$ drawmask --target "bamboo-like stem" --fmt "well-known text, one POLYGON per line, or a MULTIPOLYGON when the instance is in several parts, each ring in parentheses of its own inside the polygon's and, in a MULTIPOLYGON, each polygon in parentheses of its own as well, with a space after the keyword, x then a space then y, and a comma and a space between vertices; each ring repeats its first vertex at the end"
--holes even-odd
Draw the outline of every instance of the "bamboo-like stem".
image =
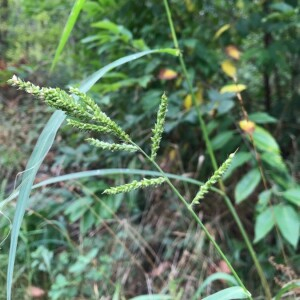
MULTIPOLYGON (((253 260, 262 284, 267 300, 271 300, 272 298, 270 288, 256 254, 253 248, 249 238, 235 209, 232 204, 230 200, 226 195, 225 187, 221 179, 219 181, 219 185, 224 197, 225 202, 229 210, 233 216, 238 227, 242 235, 249 252, 253 260)), ((218 167, 208 134, 208 131, 203 118, 202 119, 201 111, 199 105, 196 100, 192 85, 188 75, 187 69, 182 55, 180 55, 179 59, 192 99, 192 101, 195 107, 199 122, 204 138, 205 142, 211 161, 213 167, 215 171, 219 168, 218 167)), ((174 25, 172 18, 170 9, 167 0, 164 0, 164 3, 167 16, 175 48, 179 50, 179 45, 175 30, 174 25)))

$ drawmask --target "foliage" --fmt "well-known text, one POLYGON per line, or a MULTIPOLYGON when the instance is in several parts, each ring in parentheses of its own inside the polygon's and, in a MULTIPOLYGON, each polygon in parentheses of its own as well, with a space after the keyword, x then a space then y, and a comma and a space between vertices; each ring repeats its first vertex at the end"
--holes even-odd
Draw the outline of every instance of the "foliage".
MULTIPOLYGON (((95 84, 88 95, 72 88, 67 96, 62 90, 48 90, 49 94, 59 92, 70 106, 67 112, 71 114, 69 124, 83 130, 79 133, 65 126, 58 135, 57 141, 37 179, 41 180, 44 173, 53 175, 81 170, 113 168, 145 169, 145 162, 136 146, 131 144, 132 139, 166 172, 186 174, 194 178, 210 178, 214 171, 209 160, 210 153, 204 136, 199 129, 199 117, 196 111, 199 106, 218 165, 239 147, 219 185, 227 187, 223 192, 232 199, 239 218, 245 224, 273 294, 281 294, 276 285, 275 267, 267 261, 271 255, 287 266, 296 266, 300 227, 299 216, 299 141, 295 138, 299 133, 299 71, 297 67, 299 63, 299 8, 296 1, 215 1, 169 0, 182 57, 186 64, 186 75, 172 56, 143 56, 109 72, 107 68, 101 82, 95 84), (144 129, 152 127, 162 91, 168 95, 168 109, 160 110, 161 119, 153 133, 144 129), (82 115, 95 118, 87 126, 85 117, 78 120, 77 108, 82 115), (91 97, 96 100, 97 106, 89 106, 91 97), (107 125, 109 114, 116 123, 107 125), (119 150, 111 154, 100 149, 119 150), (107 114, 97 111, 99 104, 107 114), (164 140, 160 139, 165 124, 164 140), (126 154, 131 151, 138 150, 136 154, 126 154), (78 96, 74 101, 70 94, 78 96), (87 131, 92 133, 87 140, 87 131), (102 133, 99 140, 99 127, 102 133)), ((145 287, 150 285, 157 297, 191 299, 209 274, 219 271, 219 259, 178 205, 171 201, 173 197, 163 185, 151 192, 131 191, 128 195, 104 196, 102 192, 112 186, 124 186, 125 178, 109 176, 108 181, 89 179, 78 186, 60 183, 48 192, 35 193, 29 211, 37 217, 26 214, 16 264, 25 271, 23 276, 15 275, 18 286, 40 285, 49 292, 48 297, 55 299, 79 296, 88 298, 106 295, 129 298, 150 292, 145 287), (187 226, 191 226, 189 234, 196 237, 194 243, 189 244, 189 235, 185 233, 187 226), (189 258, 184 270, 178 262, 185 259, 186 254, 189 258), (176 275, 167 266, 168 262, 178 267, 176 275), (134 282, 142 274, 146 274, 148 281, 134 282), (130 235, 134 228, 141 235, 136 239, 130 235), (48 256, 53 269, 46 268, 45 260, 48 256), (128 270, 133 270, 131 279, 126 276, 128 270), (58 249, 51 240, 60 244, 58 249), (168 231, 168 221, 173 224, 168 231), (193 260, 193 255, 201 261, 193 260)), ((4 82, 15 73, 20 77, 43 85, 64 87, 70 83, 74 86, 89 74, 123 57, 152 49, 173 47, 168 22, 162 2, 157 0, 137 1, 110 1, 104 0, 86 1, 70 38, 52 75, 47 75, 64 24, 73 3, 68 1, 36 2, 26 0, 14 5, 15 1, 10 1, 4 6, 0 35, 1 45, 4 55, 0 62, 0 78, 4 82)), ((38 134, 25 126, 28 122, 37 123, 36 130, 42 128, 47 111, 39 102, 17 101, 11 108, 6 100, 1 106, 4 110, 1 140, 1 176, 6 178, 1 186, 4 195, 14 187, 12 174, 23 169, 31 147, 30 141, 35 141, 38 134), (8 135, 18 137, 8 144, 8 135), (11 118, 12 109, 21 113, 11 118), (28 115, 33 104, 33 118, 28 115), (27 144, 23 143, 24 136, 28 137, 27 144), (15 134, 23 132, 20 138, 15 134)), ((245 246, 221 199, 224 194, 210 193, 194 208, 225 251, 247 287, 256 296, 261 296, 260 280, 255 276, 249 280, 249 273, 253 265, 245 246)), ((177 187, 190 203, 200 189, 182 181, 177 187)), ((202 297, 229 286, 220 281, 208 284, 214 288, 201 291, 202 297)), ((287 274, 282 281, 294 289, 292 278, 287 274)), ((3 99, 11 97, 10 89, 4 84, 3 99)), ((12 206, 7 204, 4 214, 13 216, 12 206)), ((130 174, 131 181, 138 183, 136 175, 130 174)), ((8 232, 7 221, 3 219, 3 227, 8 232)), ((39 163, 33 161, 34 170, 39 167, 39 163)))

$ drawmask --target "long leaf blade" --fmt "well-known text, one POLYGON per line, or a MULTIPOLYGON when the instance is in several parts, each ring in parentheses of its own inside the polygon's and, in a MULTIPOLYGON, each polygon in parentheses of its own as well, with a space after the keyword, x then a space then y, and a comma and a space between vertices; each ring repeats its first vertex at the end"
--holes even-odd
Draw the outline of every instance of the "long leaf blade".
POLYGON ((81 10, 84 4, 85 0, 76 0, 76 1, 72 9, 66 24, 63 31, 57 48, 55 54, 51 67, 50 72, 53 71, 54 68, 57 62, 68 39, 75 24, 81 10))
MULTIPOLYGON (((7 300, 11 300, 11 292, 15 259, 19 233, 21 225, 32 187, 36 174, 44 158, 52 146, 55 136, 59 128, 65 119, 65 114, 60 111, 55 111, 47 123, 38 140, 26 166, 25 176, 23 176, 19 192, 12 228, 10 249, 7 273, 7 300)), ((102 77, 109 71, 117 67, 146 55, 154 53, 167 53, 176 55, 171 51, 175 49, 156 49, 141 52, 121 58, 115 61, 96 72, 82 82, 80 89, 82 92, 86 92, 102 77)), ((7 199, 0 206, 0 207, 9 202, 7 199)))

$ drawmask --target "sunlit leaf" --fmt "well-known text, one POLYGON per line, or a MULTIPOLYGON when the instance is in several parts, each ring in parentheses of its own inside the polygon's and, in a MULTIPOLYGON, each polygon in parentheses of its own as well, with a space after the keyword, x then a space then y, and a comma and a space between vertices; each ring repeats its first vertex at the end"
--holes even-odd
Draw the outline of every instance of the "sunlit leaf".
POLYGON ((234 79, 236 78, 236 68, 233 63, 229 60, 226 60, 222 62, 221 67, 224 73, 230 77, 234 79))
POLYGON ((186 110, 189 110, 192 106, 193 102, 192 104, 192 97, 189 93, 184 99, 184 101, 183 105, 186 110))
POLYGON ((242 130, 243 131, 247 133, 252 134, 255 130, 255 123, 251 121, 247 120, 241 120, 239 123, 239 125, 242 130))
POLYGON ((171 80, 177 77, 178 76, 177 72, 173 71, 175 70, 169 69, 161 69, 158 76, 160 78, 158 79, 167 80, 171 80))
POLYGON ((236 93, 241 92, 247 88, 247 86, 242 84, 233 84, 231 85, 227 85, 221 88, 220 93, 236 93))
POLYGON ((230 45, 225 48, 225 50, 227 55, 234 59, 239 60, 241 55, 241 53, 237 48, 237 47, 233 45, 230 45))
POLYGON ((218 30, 215 34, 214 37, 214 39, 218 39, 224 32, 228 30, 231 26, 230 24, 226 24, 224 25, 220 28, 218 30))

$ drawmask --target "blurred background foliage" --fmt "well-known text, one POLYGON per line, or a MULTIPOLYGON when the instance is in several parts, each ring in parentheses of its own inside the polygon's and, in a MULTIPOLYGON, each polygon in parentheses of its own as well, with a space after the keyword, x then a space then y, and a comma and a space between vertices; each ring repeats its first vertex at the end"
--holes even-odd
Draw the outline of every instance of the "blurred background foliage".
MULTIPOLYGON (((171 0, 170 4, 180 46, 219 164, 239 147, 236 159, 225 177, 227 192, 234 199, 237 210, 255 244, 260 259, 273 290, 279 289, 279 284, 293 280, 292 273, 280 271, 268 261, 271 256, 295 273, 299 257, 297 250, 299 234, 300 177, 299 168, 300 91, 299 86, 300 26, 298 1, 196 0, 171 0), (239 123, 243 116, 234 88, 224 93, 221 88, 235 84, 233 77, 246 88, 242 93, 244 106, 256 128, 253 135, 259 159, 255 155, 245 127, 239 123)), ((117 291, 126 297, 150 293, 166 292, 191 300, 204 278, 213 273, 228 271, 204 237, 202 232, 188 219, 172 194, 163 188, 154 191, 136 192, 116 197, 104 197, 100 194, 109 185, 127 182, 127 176, 114 176, 107 180, 97 178, 56 184, 33 193, 30 205, 23 224, 17 259, 18 270, 15 276, 15 299, 33 298, 38 289, 44 299, 107 299, 117 291)), ((148 49, 174 47, 162 0, 100 0, 86 1, 83 10, 59 62, 53 72, 49 71, 62 30, 73 4, 70 0, 59 1, 1 0, 0 53, 0 108, 0 152, 1 200, 10 192, 18 181, 16 174, 23 170, 35 142, 51 111, 41 103, 10 88, 5 82, 14 74, 41 85, 65 87, 75 85, 98 69, 123 56, 148 49)), ((170 102, 159 160, 160 164, 166 172, 181 174, 204 181, 212 174, 212 168, 185 79, 176 58, 165 56, 146 56, 109 73, 89 93, 140 145, 147 149, 161 94, 166 91, 170 102)), ((64 126, 60 131, 37 177, 37 181, 77 171, 106 168, 148 169, 141 157, 103 152, 89 146, 84 140, 86 135, 64 126)), ((255 296, 261 295, 258 279, 249 256, 234 223, 217 195, 211 193, 199 208, 199 213, 240 272, 247 286, 255 296)), ((178 183, 187 199, 193 198, 197 188, 178 183)), ((1 250, 1 270, 6 269, 8 242, 1 250)), ((8 219, 0 218, 1 237, 8 233, 8 219)), ((0 270, 1 296, 4 300, 6 274, 0 270)), ((14 206, 10 205, 2 212, 9 217, 13 216, 14 206)), ((211 287, 216 290, 225 284, 220 282, 211 287)))

